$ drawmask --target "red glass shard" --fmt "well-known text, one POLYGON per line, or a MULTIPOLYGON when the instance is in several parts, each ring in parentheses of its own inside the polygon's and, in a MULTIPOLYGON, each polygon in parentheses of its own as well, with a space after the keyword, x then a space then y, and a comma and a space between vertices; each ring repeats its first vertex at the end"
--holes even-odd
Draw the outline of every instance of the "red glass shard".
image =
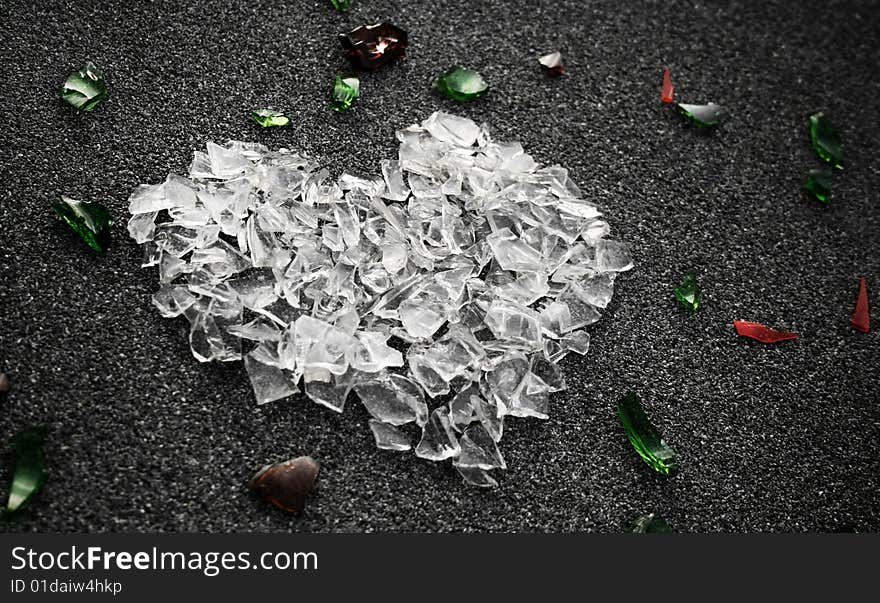
POLYGON ((798 339, 798 334, 775 330, 758 323, 746 321, 734 320, 734 326, 738 335, 751 338, 764 343, 774 343, 789 340, 798 339))
POLYGON ((666 68, 663 74, 663 80, 661 92, 661 103, 670 104, 674 102, 674 87, 671 81, 671 75, 670 70, 666 68))
POLYGON ((853 327, 867 334, 870 328, 870 322, 866 282, 864 276, 860 280, 860 286, 857 301, 854 312, 851 319, 851 323, 853 327))

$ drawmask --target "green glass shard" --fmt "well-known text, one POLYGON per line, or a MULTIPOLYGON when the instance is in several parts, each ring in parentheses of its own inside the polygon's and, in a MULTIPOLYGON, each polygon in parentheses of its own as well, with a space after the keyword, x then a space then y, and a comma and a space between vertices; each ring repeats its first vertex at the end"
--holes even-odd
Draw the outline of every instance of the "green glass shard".
POLYGON ((692 311, 696 311, 700 305, 701 297, 701 290, 693 273, 687 273, 680 286, 676 287, 674 291, 675 298, 686 308, 692 311))
POLYGON ((252 111, 251 119, 263 128, 272 127, 280 127, 288 125, 290 122, 289 118, 282 113, 269 109, 260 109, 252 111))
POLYGON ((711 102, 705 105, 684 104, 680 103, 676 104, 676 108, 678 112, 694 125, 701 128, 717 126, 728 118, 728 112, 722 106, 711 102))
POLYGON ((476 72, 462 68, 458 66, 453 66, 436 80, 434 84, 435 90, 455 101, 464 102, 476 99, 483 95, 489 88, 488 83, 476 72))
POLYGON ((83 67, 69 75, 62 86, 61 93, 62 99, 80 111, 87 112, 92 111, 99 102, 107 97, 107 87, 99 70, 92 62, 88 61, 83 67))
POLYGON ((673 449, 667 445, 646 415, 638 396, 633 392, 629 392, 618 404, 618 414, 628 437, 633 446, 646 463, 653 469, 664 476, 671 477, 677 472, 677 465, 673 449))
POLYGON ((333 6, 338 12, 345 12, 349 9, 350 5, 350 0, 330 0, 330 2, 333 6))
POLYGON ((670 533, 672 530, 663 518, 652 513, 639 515, 629 524, 628 531, 632 533, 670 533))
POLYGON ((44 428, 36 428, 21 432, 13 437, 10 444, 14 451, 16 456, 5 514, 15 513, 23 509, 42 487, 46 478, 43 444, 45 433, 44 428))
POLYGON ((359 96, 359 79, 355 77, 348 77, 344 78, 337 76, 335 80, 331 96, 331 105, 333 110, 340 112, 348 110, 352 104, 359 96))
POLYGON ((810 170, 804 188, 812 194, 820 201, 824 203, 830 203, 832 196, 832 177, 833 171, 829 168, 810 170))
POLYGON ((810 116, 809 120, 810 124, 811 139, 813 147, 821 159, 831 164, 836 168, 843 169, 843 144, 840 136, 833 126, 829 118, 824 113, 820 112, 810 116))
POLYGON ((52 206, 57 215, 76 232, 93 249, 100 252, 106 251, 110 244, 110 227, 112 223, 108 209, 97 203, 79 201, 62 195, 59 200, 55 201, 52 206))

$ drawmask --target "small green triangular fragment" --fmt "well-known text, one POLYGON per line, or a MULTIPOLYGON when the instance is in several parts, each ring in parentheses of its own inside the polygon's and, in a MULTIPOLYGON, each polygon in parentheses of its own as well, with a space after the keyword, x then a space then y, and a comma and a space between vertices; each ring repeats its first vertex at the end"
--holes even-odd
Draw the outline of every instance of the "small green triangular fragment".
POLYGON ((330 2, 333 6, 338 12, 345 12, 349 9, 350 5, 350 0, 330 0, 330 2))
POLYGON ((704 105, 688 104, 678 103, 676 106, 677 111, 695 126, 701 128, 716 127, 728 118, 727 110, 722 106, 711 102, 704 105))
POLYGON ((96 105, 108 95, 107 88, 100 71, 92 62, 88 61, 81 68, 68 76, 61 88, 61 98, 81 112, 91 112, 96 105))
POLYGON ((8 499, 4 514, 8 516, 25 508, 30 501, 42 487, 46 477, 43 444, 45 436, 45 428, 34 428, 19 433, 12 438, 10 444, 15 453, 15 462, 8 499))
POLYGON ((348 110, 352 104, 359 96, 359 79, 355 77, 344 77, 336 76, 331 95, 331 106, 334 111, 340 112, 348 110))
POLYGON ((100 252, 106 251, 110 244, 110 227, 113 223, 108 210, 103 206, 97 203, 79 201, 62 195, 52 206, 57 215, 67 224, 93 249, 100 252))
POLYGON ((632 533, 668 533, 672 532, 671 528, 663 518, 653 513, 639 515, 632 521, 628 527, 628 531, 632 533))
POLYGON ((252 111, 251 119, 263 128, 287 126, 290 122, 289 118, 280 112, 269 109, 260 109, 252 111))
POLYGON ((618 402, 618 413, 626 433, 635 450, 650 467, 659 473, 667 477, 671 477, 677 473, 677 465, 674 450, 666 444, 645 413, 640 400, 633 391, 618 402))
POLYGON ((832 196, 832 191, 833 171, 829 168, 823 168, 821 169, 814 169, 809 171, 807 180, 805 183, 804 188, 820 201, 824 203, 830 203, 832 196))
POLYGON ((489 86, 479 73, 458 66, 454 66, 439 76, 434 85, 435 90, 453 100, 460 102, 466 102, 479 98, 488 90, 489 86))
POLYGON ((676 287, 674 291, 675 298, 686 308, 692 311, 696 311, 700 305, 701 297, 701 290, 695 276, 691 273, 687 273, 680 286, 676 287))
POLYGON ((833 126, 830 119, 824 113, 820 112, 810 116, 809 120, 812 145, 820 158, 839 169, 843 169, 843 144, 840 136, 833 126))

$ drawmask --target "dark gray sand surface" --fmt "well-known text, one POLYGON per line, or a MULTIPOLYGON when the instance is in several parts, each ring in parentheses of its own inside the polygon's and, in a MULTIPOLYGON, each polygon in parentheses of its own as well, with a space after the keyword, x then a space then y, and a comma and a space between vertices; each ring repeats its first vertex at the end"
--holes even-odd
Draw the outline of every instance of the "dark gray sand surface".
POLYGON ((0 405, 0 439, 30 424, 47 424, 49 482, 13 529, 31 531, 617 531, 636 513, 657 510, 679 531, 877 531, 880 527, 879 334, 859 334, 848 325, 861 275, 880 301, 879 106, 880 14, 877 3, 845 2, 636 2, 381 2, 354 0, 350 14, 338 15, 324 2, 5 2, 0 30, 0 114, 0 369, 9 374, 14 390, 0 405), (562 361, 571 389, 554 397, 550 421, 509 419, 501 447, 509 467, 494 492, 465 487, 451 466, 375 449, 364 409, 352 402, 341 416, 300 397, 257 408, 242 364, 202 365, 189 352, 186 320, 163 320, 149 302, 158 282, 154 271, 139 268, 141 251, 125 234, 127 198, 137 183, 161 181, 170 170, 185 174, 193 151, 211 140, 241 139, 306 151, 332 170, 376 174, 380 160, 396 153, 395 131, 440 109, 490 123, 495 138, 519 140, 539 161, 567 166, 587 198, 601 205, 616 237, 632 244, 637 268, 621 277, 605 318, 593 327, 590 354, 562 361), (351 27, 388 18, 411 33, 407 61, 362 78, 362 97, 348 114, 333 114, 326 101, 332 77, 347 70, 335 36, 351 27), (308 453, 323 465, 319 486, 302 518, 287 516, 249 495, 244 484, 260 465, 308 453), (629 446, 615 413, 615 402, 629 389, 640 391, 648 411, 679 455, 681 472, 669 481, 654 475, 629 446), (821 165, 808 144, 807 116, 818 109, 830 112, 846 143, 846 169, 836 174, 833 204, 824 207, 800 191, 807 170, 821 165), (50 202, 58 193, 104 202, 113 212, 115 245, 105 257, 93 253, 51 215, 50 202), (725 104, 733 118, 714 134, 699 133, 659 106, 662 67, 671 66, 680 101, 725 104), (78 115, 57 98, 60 81, 87 58, 101 66, 110 85, 110 97, 91 114, 78 115), (461 106, 439 97, 429 87, 434 76, 455 62, 480 71, 493 86, 486 98, 461 106), (769 347, 734 336, 735 318, 799 332, 801 339, 769 347), (697 272, 704 289, 704 308, 689 316, 673 301, 672 289, 688 269, 697 272), (265 105, 285 110, 293 119, 288 129, 261 131, 246 118, 250 110, 265 105), (569 73, 558 81, 542 75, 536 56, 560 49, 569 73))

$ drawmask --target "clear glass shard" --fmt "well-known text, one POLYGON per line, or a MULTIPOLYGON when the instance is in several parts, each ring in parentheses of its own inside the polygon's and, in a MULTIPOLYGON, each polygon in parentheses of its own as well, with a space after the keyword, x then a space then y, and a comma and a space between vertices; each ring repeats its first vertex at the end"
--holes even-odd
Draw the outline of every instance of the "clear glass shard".
POLYGON ((382 160, 381 165, 382 174, 386 185, 385 190, 382 194, 382 197, 393 201, 404 201, 409 197, 410 190, 404 180, 400 161, 382 160))
POLYGON ((485 237, 492 250, 496 260, 503 270, 535 272, 540 270, 542 266, 542 260, 540 252, 530 246, 518 237, 507 228, 503 228, 485 237))
POLYGON ((525 417, 532 417, 540 419, 549 419, 549 395, 552 388, 536 375, 530 371, 526 373, 510 401, 507 412, 512 416, 525 417))
POLYGON ((506 465, 494 440, 481 423, 474 423, 465 430, 459 442, 462 451, 453 463, 458 467, 478 468, 486 470, 497 469, 506 469, 506 465))
POLYGON ((549 360, 543 354, 533 354, 530 360, 530 371, 548 386, 551 393, 561 391, 567 389, 563 372, 557 364, 549 360))
POLYGON ((352 387, 353 375, 348 374, 338 375, 333 375, 328 372, 325 374, 326 380, 316 379, 307 380, 305 384, 305 393, 311 400, 336 412, 342 412, 352 387))
POLYGON ((488 471, 479 468, 469 467, 465 467, 455 466, 456 469, 462 477, 466 484, 478 487, 489 488, 494 488, 498 486, 498 482, 494 479, 488 471))
POLYGON ((413 379, 419 384, 431 398, 447 394, 450 390, 450 385, 435 369, 427 359, 424 352, 418 353, 411 348, 407 358, 408 365, 413 379))
POLYGON ((373 419, 369 419, 369 425, 372 431, 378 448, 386 450, 399 451, 406 451, 411 449, 411 441, 408 435, 396 426, 373 419))
POLYGON ((574 331, 568 334, 560 340, 561 346, 565 349, 576 353, 583 356, 589 351, 590 335, 584 331, 580 330, 578 331, 574 331))
POLYGON ((474 414, 496 443, 500 440, 503 434, 503 423, 504 409, 500 407, 495 400, 494 396, 490 397, 484 397, 474 395, 470 397, 471 405, 474 410, 474 414))
POLYGON ((704 105, 676 103, 675 107, 679 113, 694 125, 700 128, 709 127, 715 127, 728 119, 728 113, 723 106, 710 102, 704 105))
POLYGON ((129 233, 132 239, 137 243, 142 244, 152 240, 155 232, 155 222, 158 212, 135 214, 129 219, 127 227, 129 233))
POLYGON ((278 325, 266 317, 260 316, 249 322, 244 324, 235 324, 228 327, 227 332, 240 338, 260 342, 276 342, 280 340, 281 335, 281 331, 278 325))
POLYGON ((596 249, 596 270, 600 272, 609 272, 607 271, 621 272, 629 270, 633 267, 633 264, 628 245, 617 241, 603 239, 597 242, 596 249))
POLYGON ((378 378, 358 382, 354 386, 354 390, 369 413, 377 420, 397 426, 412 422, 422 424, 427 420, 428 409, 420 390, 411 380, 399 375, 385 375, 378 378))
POLYGON ((413 338, 428 338, 433 336, 446 321, 442 306, 424 299, 405 300, 400 304, 398 312, 403 326, 413 338))
POLYGON ((230 179, 241 175, 248 170, 252 168, 252 164, 246 157, 236 150, 220 146, 212 142, 207 142, 207 153, 212 175, 216 178, 223 179, 230 179))
POLYGON ((542 345, 542 331, 540 315, 531 309, 499 300, 492 303, 486 312, 485 323, 496 337, 501 340, 508 340, 519 343, 530 349, 539 349, 542 345))
POLYGON ((159 311, 162 316, 168 318, 173 318, 181 315, 188 309, 196 303, 196 297, 191 293, 187 287, 182 285, 174 286, 164 285, 152 297, 152 303, 159 311))
POLYGON ((456 456, 462 452, 448 416, 448 409, 440 406, 431 413, 424 427, 421 439, 415 450, 417 456, 430 460, 439 461, 456 456))
POLYGON ((475 144, 480 129, 472 120, 437 111, 421 124, 435 139, 462 147, 470 147, 475 144))
POLYGON ((245 356, 244 363, 256 397, 257 404, 263 404, 288 397, 300 391, 287 373, 278 367, 277 352, 274 346, 261 345, 245 356))
POLYGON ((403 366, 403 357, 401 352, 387 345, 388 335, 381 332, 371 331, 360 331, 356 335, 361 344, 352 349, 350 364, 356 370, 368 373, 377 373, 386 368, 403 366))
POLYGON ((456 430, 460 432, 476 418, 475 411, 471 398, 473 396, 478 396, 479 390, 476 385, 472 384, 455 395, 449 402, 449 415, 451 423, 456 430))

